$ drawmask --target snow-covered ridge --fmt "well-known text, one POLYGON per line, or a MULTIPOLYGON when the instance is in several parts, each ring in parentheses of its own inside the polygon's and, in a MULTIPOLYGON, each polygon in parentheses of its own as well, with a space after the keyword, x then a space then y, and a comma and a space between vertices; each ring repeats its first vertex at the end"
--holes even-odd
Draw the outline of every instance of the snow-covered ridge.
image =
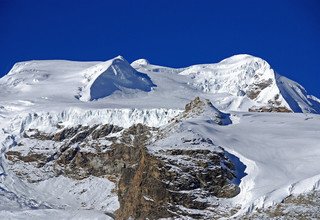
POLYGON ((37 112, 20 114, 11 120, 11 130, 21 133, 25 130, 32 129, 37 129, 41 131, 50 132, 57 130, 57 126, 67 126, 103 124, 111 124, 127 128, 134 124, 140 123, 154 127, 159 127, 168 123, 168 121, 180 113, 182 110, 168 109, 107 109, 85 110, 77 108, 71 108, 60 112, 53 111, 49 112, 37 112))
POLYGON ((239 91, 246 92, 253 83, 257 83, 260 81, 268 81, 269 79, 274 80, 274 73, 271 68, 269 64, 265 61, 259 58, 246 55, 238 55, 226 59, 217 64, 209 64, 195 65, 188 68, 179 73, 182 75, 189 75, 195 79, 195 84, 199 87, 205 92, 216 93, 229 93, 233 95, 239 95, 239 91))
POLYGON ((288 104, 288 106, 296 112, 303 112, 320 113, 320 103, 319 99, 311 95, 308 95, 307 92, 304 87, 299 84, 296 82, 278 74, 276 74, 276 82, 283 99, 285 99, 288 104))
POLYGON ((120 56, 113 59, 96 65, 85 70, 83 74, 85 78, 84 82, 84 86, 80 88, 80 100, 85 101, 89 101, 94 100, 108 96, 118 90, 128 89, 132 90, 136 89, 147 92, 151 91, 151 88, 155 86, 152 82, 150 78, 145 74, 137 72, 123 57, 120 56))
POLYGON ((54 60, 44 61, 29 61, 16 64, 8 74, 0 79, 0 104, 5 107, 13 102, 22 101, 27 101, 33 104, 35 108, 51 110, 51 106, 90 108, 133 108, 146 109, 155 108, 182 109, 186 103, 197 96, 210 100, 221 111, 262 111, 305 112, 320 113, 320 101, 306 92, 301 85, 277 74, 266 61, 260 58, 244 54, 230 57, 214 64, 201 64, 183 68, 172 68, 150 64, 146 59, 140 59, 130 64, 121 56, 102 62, 81 62, 54 60))
POLYGON ((305 112, 320 113, 320 102, 308 95, 301 85, 285 78, 274 71, 270 65, 264 60, 260 58, 245 54, 240 54, 225 59, 218 63, 210 64, 201 64, 177 69, 153 65, 147 62, 142 59, 135 61, 131 64, 136 69, 149 75, 156 74, 160 75, 165 74, 179 75, 181 79, 187 81, 187 85, 197 89, 200 97, 205 95, 211 102, 221 110, 228 111, 230 110, 235 111, 268 111, 305 112))
POLYGON ((116 92, 134 93, 138 91, 147 92, 151 91, 152 87, 156 86, 151 80, 149 76, 143 73, 137 72, 123 57, 119 56, 104 62, 82 62, 55 60, 45 61, 32 61, 16 63, 7 75, 0 79, 0 85, 6 95, 12 95, 11 100, 21 96, 21 100, 28 99, 54 99, 55 102, 59 102, 62 99, 67 99, 76 103, 76 99, 83 101, 90 101, 104 98, 111 95, 116 92), (16 94, 22 92, 23 94, 16 94))
POLYGON ((195 65, 185 69, 180 74, 189 76, 194 80, 193 84, 204 92, 217 94, 222 93, 226 93, 238 98, 238 102, 243 103, 248 102, 248 98, 255 104, 251 107, 268 106, 272 106, 283 107, 294 112, 311 112, 316 113, 320 111, 320 106, 318 102, 313 102, 308 98, 307 93, 302 86, 295 82, 287 79, 276 73, 266 61, 260 58, 244 54, 240 54, 223 60, 216 64, 211 64, 195 65))

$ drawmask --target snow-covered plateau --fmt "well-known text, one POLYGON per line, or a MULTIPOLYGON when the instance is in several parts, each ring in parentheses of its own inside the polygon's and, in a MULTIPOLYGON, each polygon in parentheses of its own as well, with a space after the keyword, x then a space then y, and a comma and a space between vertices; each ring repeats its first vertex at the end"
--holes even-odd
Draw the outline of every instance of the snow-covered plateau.
POLYGON ((173 68, 155 65, 144 59, 137 60, 130 64, 122 56, 103 62, 80 62, 59 60, 22 62, 15 64, 9 73, 0 79, 0 219, 245 219, 319 219, 320 157, 320 100, 310 94, 299 84, 275 72, 267 62, 260 58, 248 55, 235 55, 218 63, 195 65, 183 68, 173 68))

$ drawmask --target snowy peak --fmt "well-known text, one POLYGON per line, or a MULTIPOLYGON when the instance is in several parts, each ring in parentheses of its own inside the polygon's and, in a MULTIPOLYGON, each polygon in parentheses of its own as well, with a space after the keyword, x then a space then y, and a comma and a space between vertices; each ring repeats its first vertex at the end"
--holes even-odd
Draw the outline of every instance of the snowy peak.
POLYGON ((123 57, 119 56, 104 62, 81 62, 57 60, 39 61, 28 61, 15 64, 11 70, 7 75, 0 79, 0 84, 2 88, 2 93, 5 93, 9 101, 18 100, 30 100, 37 103, 40 101, 61 102, 75 103, 81 101, 85 102, 104 98, 111 95, 116 92, 119 93, 133 94, 139 91, 148 92, 155 86, 151 80, 146 74, 137 72, 123 57))
MULTIPOLYGON (((320 113, 320 103, 310 97, 301 85, 277 74, 266 61, 260 58, 245 54, 241 54, 227 58, 216 64, 206 64, 194 65, 186 68, 176 69, 177 74, 190 78, 188 84, 192 85, 199 90, 205 93, 217 95, 224 94, 223 97, 214 98, 218 103, 222 104, 221 108, 228 110, 280 112, 305 112, 320 113)), ((171 67, 167 72, 174 72, 171 67)), ((163 72, 163 68, 157 68, 163 72)))
POLYGON ((105 62, 80 62, 56 60, 42 61, 32 61, 17 63, 7 75, 0 79, 0 85, 2 89, 0 93, 1 105, 8 109, 24 109, 26 105, 41 108, 51 108, 57 106, 72 107, 85 107, 132 108, 148 109, 152 108, 183 109, 185 102, 191 101, 193 97, 199 96, 203 99, 209 99, 218 110, 225 111, 288 112, 303 112, 320 113, 320 103, 318 99, 308 94, 301 85, 277 74, 265 60, 249 55, 244 54, 233 56, 214 64, 203 64, 182 68, 172 68, 150 64, 146 59, 139 59, 130 64, 121 55, 105 62))
POLYGON ((143 66, 146 66, 150 64, 150 62, 148 60, 144 59, 137 59, 139 60, 135 60, 135 61, 131 63, 131 67, 132 66, 135 68, 143 66))
POLYGON ((232 65, 232 64, 237 65, 242 64, 246 64, 250 63, 255 62, 265 65, 269 65, 266 61, 258 57, 252 56, 254 55, 244 54, 239 54, 226 58, 219 62, 219 64, 232 65))
POLYGON ((84 86, 80 88, 80 92, 79 97, 81 101, 89 101, 98 99, 103 98, 112 94, 117 91, 134 90, 139 90, 143 91, 148 92, 155 86, 152 82, 150 78, 145 74, 137 72, 123 57, 119 56, 111 60, 101 63, 89 68, 84 71, 84 86))
POLYGON ((205 92, 210 93, 227 93, 236 96, 242 96, 247 95, 251 99, 259 99, 259 94, 261 90, 272 85, 275 81, 274 73, 269 64, 262 59, 246 55, 238 55, 226 59, 216 64, 207 64, 191 66, 180 73, 182 75, 187 75, 194 79, 194 85, 205 92), (250 94, 254 92, 256 94, 250 94))

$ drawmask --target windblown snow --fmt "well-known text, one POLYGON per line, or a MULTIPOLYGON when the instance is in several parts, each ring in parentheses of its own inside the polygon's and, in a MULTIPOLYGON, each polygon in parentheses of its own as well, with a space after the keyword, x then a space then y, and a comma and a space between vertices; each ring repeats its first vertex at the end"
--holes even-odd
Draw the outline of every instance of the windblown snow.
POLYGON ((56 131, 59 126, 69 127, 80 125, 113 124, 127 128, 135 124, 140 123, 153 127, 163 127, 181 113, 185 105, 197 96, 210 101, 213 105, 202 113, 205 117, 195 117, 191 122, 183 124, 185 131, 195 130, 203 136, 211 138, 217 144, 239 158, 246 167, 246 175, 240 180, 241 193, 229 201, 236 206, 242 206, 236 216, 240 216, 257 208, 265 208, 280 202, 289 195, 302 193, 318 189, 320 180, 320 103, 319 99, 309 94, 301 85, 275 72, 268 63, 260 58, 247 55, 236 55, 214 64, 204 64, 181 68, 173 68, 155 65, 144 59, 137 60, 130 65, 122 56, 103 62, 81 62, 57 60, 45 61, 28 61, 15 64, 9 73, 0 80, 0 141, 1 145, 0 178, 0 218, 40 218, 47 216, 53 218, 76 218, 80 215, 84 218, 108 219, 120 205, 114 190, 117 186, 109 180, 96 177, 78 182, 64 177, 56 177, 34 184, 27 183, 19 179, 14 173, 7 169, 4 154, 7 150, 16 146, 24 131, 31 129, 36 129, 50 133, 56 131), (224 118, 223 126, 211 122, 208 118, 224 118), (82 193, 83 188, 89 190, 82 193), (82 202, 87 205, 84 209, 82 202))

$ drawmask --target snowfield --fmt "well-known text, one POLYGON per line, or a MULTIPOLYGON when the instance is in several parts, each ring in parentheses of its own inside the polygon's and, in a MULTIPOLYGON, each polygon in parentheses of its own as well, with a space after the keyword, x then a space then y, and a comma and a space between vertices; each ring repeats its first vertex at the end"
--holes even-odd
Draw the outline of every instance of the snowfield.
POLYGON ((207 134, 218 144, 237 156, 247 167, 245 171, 248 174, 242 180, 240 185, 241 193, 233 199, 236 204, 242 204, 242 210, 238 214, 244 212, 251 211, 255 208, 265 208, 280 202, 289 195, 302 193, 319 189, 320 177, 320 169, 319 165, 320 157, 320 129, 319 127, 320 119, 319 115, 308 114, 258 113, 239 113, 240 123, 234 125, 219 127, 207 134))
POLYGON ((218 109, 226 111, 246 111, 250 108, 269 107, 282 107, 294 112, 309 112, 316 113, 320 112, 319 100, 308 94, 302 86, 276 73, 267 62, 259 58, 248 55, 237 55, 226 59, 216 64, 206 64, 177 69, 153 65, 144 59, 133 62, 132 66, 120 56, 105 62, 47 61, 33 61, 17 63, 7 75, 0 79, 1 93, 1 106, 8 111, 28 111, 49 110, 56 109, 60 111, 69 107, 79 107, 83 109, 106 108, 131 108, 148 109, 153 108, 182 109, 186 103, 197 96, 209 99, 218 109))
MULTIPOLYGON (((35 183, 29 183, 20 179, 9 169, 4 155, 9 149, 18 148, 17 144, 22 138, 25 131, 35 129, 49 133, 58 131, 60 127, 73 127, 79 125, 87 125, 112 124, 126 128, 139 123, 154 127, 163 128, 182 112, 185 105, 196 97, 210 100, 214 107, 205 109, 201 116, 196 116, 181 125, 181 131, 195 131, 237 157, 245 167, 244 174, 239 180, 241 192, 236 197, 226 200, 235 207, 241 206, 233 217, 238 218, 259 208, 264 209, 282 202, 288 196, 319 190, 320 182, 320 103, 318 98, 308 94, 301 85, 276 73, 266 61, 249 55, 236 55, 215 64, 206 64, 177 69, 154 65, 143 59, 135 61, 131 65, 120 56, 105 62, 45 61, 30 61, 16 64, 8 74, 0 79, 0 141, 1 145, 0 172, 0 219, 112 219, 114 213, 120 206, 115 190, 118 186, 106 178, 92 177, 80 181, 61 176, 47 178, 35 183), (211 120, 221 117, 219 110, 224 112, 224 121, 219 124, 211 120)), ((163 150, 164 145, 159 144, 149 151, 163 150)), ((173 142, 181 137, 177 134, 168 139, 173 142)))

